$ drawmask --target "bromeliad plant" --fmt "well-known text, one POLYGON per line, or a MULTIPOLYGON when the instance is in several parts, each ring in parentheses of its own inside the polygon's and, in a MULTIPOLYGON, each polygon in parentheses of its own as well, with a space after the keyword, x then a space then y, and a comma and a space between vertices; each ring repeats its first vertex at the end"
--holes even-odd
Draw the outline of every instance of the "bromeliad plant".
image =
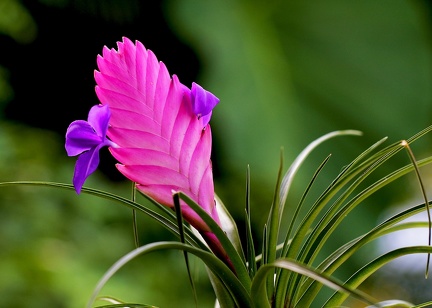
MULTIPOLYGON (((408 254, 422 253, 428 256, 432 251, 430 240, 423 246, 406 247, 388 252, 366 264, 346 281, 337 280, 333 275, 360 248, 384 235, 400 230, 414 227, 431 229, 430 222, 404 223, 404 219, 423 211, 429 212, 429 204, 418 169, 432 162, 432 156, 416 161, 409 145, 431 131, 429 127, 410 138, 384 147, 385 138, 372 145, 342 170, 307 210, 305 215, 300 215, 307 196, 316 178, 328 161, 329 156, 321 163, 288 221, 282 221, 286 200, 296 174, 311 152, 322 143, 337 136, 362 134, 353 130, 331 132, 314 141, 304 149, 284 174, 282 159, 267 222, 263 230, 263 242, 261 247, 255 247, 252 235, 249 172, 246 176, 245 231, 245 243, 241 243, 238 229, 228 210, 214 192, 211 158, 212 135, 209 122, 214 108, 219 102, 218 98, 195 83, 189 88, 181 83, 176 75, 170 76, 165 65, 140 43, 124 38, 116 50, 105 47, 97 59, 98 70, 95 71, 96 91, 100 104, 91 108, 87 120, 73 121, 67 130, 65 146, 68 156, 78 156, 73 177, 73 185, 56 183, 12 182, 1 184, 39 184, 76 190, 77 194, 86 193, 114 200, 151 217, 178 237, 178 241, 157 242, 138 247, 116 262, 100 280, 87 307, 92 307, 102 287, 122 266, 137 256, 160 250, 173 249, 183 251, 186 265, 189 271, 188 254, 192 254, 202 260, 208 270, 208 275, 215 292, 216 303, 222 307, 310 307, 323 287, 334 289, 334 294, 322 305, 326 307, 339 307, 350 297, 358 298, 365 306, 388 307, 414 307, 414 305, 398 299, 380 302, 358 288, 365 280, 386 264, 396 258, 408 254), (425 203, 414 206, 387 219, 368 232, 345 244, 317 263, 317 255, 347 214, 380 189, 410 172, 417 174, 425 203), (99 163, 99 151, 106 146, 118 162, 117 169, 127 178, 134 183, 134 187, 158 208, 157 212, 137 202, 134 196, 129 200, 113 194, 83 186, 86 179, 96 170, 99 163), (357 192, 361 185, 379 167, 399 152, 406 150, 412 161, 357 192), (281 228, 282 223, 289 228, 281 228)), ((117 302, 116 306, 111 304, 105 307, 144 307, 144 305, 117 302)), ((425 267, 427 275, 429 259, 425 267)), ((424 307, 427 302, 416 307, 424 307)))

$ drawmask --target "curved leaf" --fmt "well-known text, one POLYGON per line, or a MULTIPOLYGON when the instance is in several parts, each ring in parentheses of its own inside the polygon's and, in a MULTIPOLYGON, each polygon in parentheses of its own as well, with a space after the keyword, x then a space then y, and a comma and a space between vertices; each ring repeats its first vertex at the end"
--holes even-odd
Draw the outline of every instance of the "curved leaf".
POLYGON ((289 191, 295 175, 303 163, 312 151, 318 146, 324 142, 332 138, 339 136, 350 135, 361 136, 362 132, 355 130, 345 130, 341 131, 336 131, 328 133, 315 140, 308 145, 296 158, 284 176, 282 180, 280 194, 281 213, 283 210, 287 197, 289 191))
POLYGON ((117 261, 103 276, 99 281, 95 288, 91 297, 87 305, 88 308, 91 308, 98 294, 111 277, 120 269, 130 261, 140 255, 143 255, 152 252, 161 250, 172 249, 182 250, 193 254, 202 260, 205 264, 225 285, 238 307, 253 307, 250 296, 248 292, 233 273, 230 268, 225 265, 222 261, 213 254, 201 249, 193 247, 189 245, 178 242, 156 242, 140 247, 130 252, 117 261))
POLYGON ((123 304, 115 304, 98 306, 95 308, 157 308, 157 306, 144 304, 125 303, 121 303, 123 304))
MULTIPOLYGON (((414 222, 395 224, 402 219, 404 219, 417 213, 419 211, 410 211, 408 214, 393 218, 390 220, 364 235, 344 245, 324 260, 317 268, 319 270, 329 275, 330 275, 342 264, 360 248, 366 244, 380 237, 393 232, 411 228, 428 227, 428 224, 423 222, 414 222)), ((322 286, 316 281, 311 281, 310 279, 306 279, 300 287, 299 294, 301 294, 300 298, 297 303, 299 307, 311 304, 308 300, 315 297, 318 293, 322 286)), ((417 210, 420 208, 416 206, 417 210)))
MULTIPOLYGON (((307 236, 308 233, 312 233, 310 229, 314 221, 320 214, 323 209, 337 193, 341 189, 348 183, 358 174, 362 172, 363 168, 366 168, 372 163, 364 164, 361 168, 357 166, 374 150, 386 140, 386 138, 384 138, 374 144, 362 153, 347 166, 342 171, 323 193, 319 197, 308 212, 299 225, 292 238, 289 246, 284 249, 284 257, 300 260, 298 256, 301 251, 301 246, 306 237, 309 242, 310 235, 307 236)), ((297 279, 290 278, 297 275, 294 273, 284 271, 278 279, 277 294, 276 300, 279 305, 284 301, 285 295, 289 293, 289 297, 293 297, 293 293, 297 288, 297 279)))
MULTIPOLYGON (((404 148, 399 141, 398 142, 376 154, 369 162, 358 169, 362 171, 354 181, 337 199, 319 222, 306 242, 301 252, 303 256, 297 258, 302 262, 308 264, 313 261, 318 252, 332 233, 348 213, 364 200, 383 187, 414 169, 413 165, 408 165, 395 171, 374 183, 359 193, 343 205, 344 202, 357 186, 379 166, 381 165, 391 157, 404 148)), ((432 162, 432 157, 419 162, 419 165, 427 164, 432 162)), ((295 291, 298 295, 299 290, 297 287, 295 291)), ((354 173, 358 173, 357 169, 354 173)), ((429 132, 430 126, 427 130, 429 132)))
MULTIPOLYGON (((163 226, 165 228, 177 236, 180 236, 174 212, 170 211, 164 206, 160 204, 151 198, 145 195, 143 195, 166 215, 164 216, 136 202, 112 193, 90 188, 82 187, 82 193, 85 193, 117 202, 147 215, 163 226)), ((74 191, 73 185, 69 184, 53 182, 33 181, 15 181, 13 182, 0 182, 0 187, 4 186, 17 185, 44 186, 56 188, 60 188, 74 191)), ((209 249, 192 231, 189 227, 184 227, 187 242, 196 247, 203 249, 209 249)))
POLYGON ((245 288, 249 289, 251 281, 246 267, 244 256, 236 250, 236 248, 225 233, 220 227, 202 208, 186 195, 181 192, 178 192, 179 197, 189 205, 203 221, 207 224, 211 231, 216 236, 218 240, 221 244, 226 254, 222 260, 227 261, 227 264, 232 268, 239 279, 245 288))
MULTIPOLYGON (((377 306, 381 308, 413 308, 414 305, 411 303, 405 301, 397 300, 388 300, 384 301, 377 303, 377 306)), ((364 308, 373 308, 370 306, 368 306, 364 308)))
POLYGON ((338 280, 319 271, 318 270, 303 264, 295 260, 285 259, 279 259, 274 262, 264 265, 258 270, 252 282, 251 293, 252 298, 257 307, 270 307, 270 304, 268 303, 265 285, 268 273, 272 273, 275 267, 292 271, 302 275, 304 275, 318 281, 335 290, 347 296, 351 295, 369 304, 374 305, 377 301, 368 295, 349 286, 338 280))
MULTIPOLYGON (((365 280, 383 266, 389 262, 399 257, 406 255, 418 253, 426 253, 424 254, 432 253, 432 247, 428 246, 414 246, 410 247, 405 247, 393 250, 385 254, 380 256, 367 264, 358 271, 345 282, 345 285, 350 288, 356 288, 365 280)), ((347 297, 345 294, 336 293, 324 304, 331 307, 336 307, 341 305, 347 297)))

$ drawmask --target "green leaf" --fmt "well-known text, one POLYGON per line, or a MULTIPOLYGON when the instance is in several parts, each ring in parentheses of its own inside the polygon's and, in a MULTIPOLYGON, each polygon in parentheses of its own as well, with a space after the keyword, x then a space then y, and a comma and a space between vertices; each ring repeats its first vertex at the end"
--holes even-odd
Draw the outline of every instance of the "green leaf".
POLYGON ((253 278, 257 270, 256 257, 254 242, 252 234, 251 221, 250 198, 250 169, 248 165, 246 176, 246 200, 245 213, 246 235, 246 259, 250 278, 253 278))
MULTIPOLYGON (((357 205, 359 204, 366 198, 381 188, 409 172, 413 171, 414 167, 412 165, 408 165, 397 170, 376 182, 359 193, 351 200, 339 211, 333 216, 333 219, 324 226, 319 236, 314 239, 315 245, 311 245, 310 252, 312 257, 308 260, 313 260, 313 256, 316 255, 315 251, 319 249, 330 235, 336 228, 346 215, 350 211, 357 205)), ((384 228, 401 220, 401 217, 406 217, 422 210, 424 211, 424 206, 421 210, 417 206, 394 217, 394 219, 388 220, 385 224, 381 224, 375 228, 369 233, 373 234, 383 232, 384 228)), ((419 167, 432 163, 432 156, 418 162, 419 167)), ((297 293, 300 293, 301 288, 299 288, 297 293)))
MULTIPOLYGON (((283 152, 281 149, 280 158, 280 164, 277 177, 273 200, 270 210, 267 222, 267 229, 266 250, 263 250, 262 254, 266 256, 264 260, 268 263, 272 263, 276 258, 276 253, 279 235, 280 226, 281 218, 281 205, 279 197, 281 186, 282 177, 283 169, 283 152)), ((269 276, 267 283, 267 291, 269 298, 273 297, 274 287, 274 277, 269 276)), ((262 263, 262 265, 266 263, 262 263)))
MULTIPOLYGON (((304 201, 316 178, 330 158, 330 154, 318 168, 311 180, 304 193, 301 198, 301 199, 292 216, 291 221, 288 228, 284 242, 281 254, 281 258, 287 258, 287 257, 292 241, 290 237, 296 221, 304 201)), ((277 289, 281 290, 282 289, 286 289, 289 282, 290 275, 283 271, 279 270, 276 276, 276 281, 277 289)), ((275 301, 277 305, 285 302, 285 292, 279 292, 281 291, 275 293, 275 301)))
POLYGON ((432 305, 432 301, 428 301, 430 302, 427 302, 420 304, 412 306, 412 308, 417 308, 430 307, 432 305))
MULTIPOLYGON (((299 154, 283 177, 281 184, 279 199, 280 205, 279 220, 283 213, 287 197, 294 179, 294 178, 301 166, 313 150, 318 146, 324 142, 330 139, 338 136, 351 135, 361 135, 361 132, 353 130, 348 130, 344 131, 339 131, 331 132, 317 139, 312 142, 299 154)), ((286 283, 288 282, 290 274, 286 273, 282 279, 277 281, 282 285, 277 288, 280 289, 288 290, 286 287, 286 283)), ((310 225, 311 224, 301 223, 301 230, 303 230, 303 234, 301 233, 297 237, 302 241, 310 225)), ((277 291, 276 290, 277 298, 276 296, 277 305, 282 304, 278 301, 283 301, 284 295, 281 291, 277 291)), ((291 220, 289 230, 291 230, 291 226, 296 222, 293 220, 291 220)), ((288 252, 285 248, 284 254, 288 255, 288 252)), ((292 219, 297 218, 297 215, 295 214, 292 219)), ((289 248, 292 252, 291 244, 289 248)))
POLYGON ((126 303, 122 303, 120 304, 105 305, 94 307, 97 308, 157 308, 157 306, 150 305, 144 304, 126 303))
MULTIPOLYGON (((268 275, 273 273, 274 268, 280 268, 292 271, 305 276, 309 277, 322 283, 328 287, 337 291, 347 296, 351 295, 366 303, 374 305, 377 301, 366 294, 332 277, 318 271, 318 270, 306 265, 302 264, 295 260, 285 259, 279 259, 274 262, 267 264, 259 268, 252 282, 251 293, 253 301, 258 307, 270 307, 266 294, 265 284, 268 275)), ((294 303, 289 303, 289 306, 294 303)), ((305 307, 304 305, 299 307, 305 307)))
MULTIPOLYGON (((353 275, 345 282, 345 286, 349 288, 357 288, 361 283, 378 270, 383 266, 395 259, 402 256, 411 254, 422 253, 429 254, 427 253, 432 253, 432 247, 428 246, 414 246, 410 247, 405 247, 393 250, 387 253, 380 256, 367 264, 358 271, 353 275)), ((341 306, 347 297, 346 294, 340 293, 336 293, 324 304, 330 307, 336 307, 341 306)))
POLYGON ((125 265, 137 256, 160 250, 173 249, 186 251, 200 258, 211 271, 215 275, 224 283, 228 291, 229 291, 237 306, 242 307, 253 307, 249 294, 249 293, 227 265, 213 254, 204 250, 185 244, 178 242, 156 242, 140 247, 130 252, 117 261, 102 277, 97 284, 87 305, 88 308, 91 308, 100 291, 112 276, 125 265))
POLYGON ((227 288, 223 281, 216 275, 207 267, 206 266, 207 273, 214 291, 215 292, 217 301, 221 308, 228 308, 235 307, 235 303, 234 299, 227 288))
MULTIPOLYGON (((174 212, 170 210, 165 206, 158 203, 153 199, 144 195, 147 199, 159 208, 164 214, 164 216, 136 202, 112 193, 90 188, 84 187, 82 189, 82 193, 92 195, 116 202, 141 212, 147 215, 163 226, 165 228, 177 236, 179 236, 178 226, 176 222, 176 218, 174 212)), ((0 182, 0 188, 3 187, 17 185, 44 186, 54 188, 59 188, 74 191, 73 185, 63 183, 39 181, 15 181, 11 182, 0 182)), ((209 251, 208 247, 194 234, 190 228, 185 228, 187 242, 192 245, 209 251)))
MULTIPOLYGON (((296 259, 306 264, 311 264, 316 256, 331 234, 351 210, 365 199, 384 185, 377 185, 367 193, 364 191, 358 194, 345 205, 343 203, 361 182, 382 164, 402 149, 400 143, 396 143, 382 150, 370 158, 359 164, 380 142, 378 142, 364 152, 343 170, 337 178, 321 196, 313 206, 300 225, 299 230, 294 237, 295 247, 304 241, 304 244, 299 253, 296 259), (311 234, 307 238, 305 242, 303 239, 305 233, 328 203, 345 185, 349 186, 340 194, 314 228, 311 234), (349 185, 350 179, 354 179, 353 183, 349 185)), ((299 288, 296 287, 300 278, 290 279, 291 286, 288 292, 295 292, 298 297, 299 288)), ((294 257, 290 253, 289 257, 294 257)))
POLYGON ((244 252, 242 246, 240 238, 238 231, 237 225, 230 213, 225 206, 220 198, 215 194, 216 209, 217 208, 222 230, 224 231, 236 250, 243 260, 245 260, 244 252))
MULTIPOLYGON (((177 194, 174 194, 173 197, 174 208, 177 216, 177 220, 179 231, 180 239, 181 243, 185 244, 184 222, 183 219, 180 202, 179 198, 177 194)), ((197 297, 196 290, 193 279, 191 274, 189 262, 189 259, 186 251, 183 251, 186 266, 190 284, 191 284, 192 290, 193 292, 196 305, 197 305, 197 297)))
POLYGON ((321 144, 326 141, 332 138, 340 136, 350 135, 357 136, 361 136, 362 132, 355 130, 345 130, 343 131, 336 131, 328 133, 315 140, 308 145, 296 158, 284 176, 281 185, 280 196, 281 212, 283 212, 285 203, 294 178, 298 171, 300 167, 313 150, 321 144))
MULTIPOLYGON (((414 305, 411 303, 405 301, 397 300, 388 300, 384 301, 377 303, 377 306, 383 308, 413 308, 414 305)), ((368 306, 364 308, 373 308, 370 306, 368 306)))
POLYGON ((222 245, 226 253, 229 257, 234 269, 237 276, 245 288, 249 290, 251 281, 245 264, 245 261, 242 257, 237 251, 233 244, 222 229, 220 227, 202 208, 186 195, 181 192, 176 192, 182 200, 186 202, 191 209, 197 213, 215 235, 218 239, 222 245))
MULTIPOLYGON (((421 178, 419 167, 413 152, 407 141, 403 140, 401 143, 406 149, 409 157, 411 161, 414 168, 415 173, 425 202, 425 210, 427 214, 428 220, 428 225, 429 229, 428 232, 428 245, 431 246, 432 244, 432 222, 428 199, 425 187, 423 183, 422 176, 421 178)), ((430 255, 431 254, 428 254, 426 264, 425 276, 427 279, 429 271, 430 255)))
MULTIPOLYGON (((139 239, 138 227, 137 222, 136 210, 134 209, 132 209, 132 218, 133 230, 135 246, 137 248, 140 246, 139 239)), ((136 200, 136 183, 132 182, 132 201, 135 202, 136 200)))
POLYGON ((112 297, 106 296, 102 296, 97 298, 98 301, 106 301, 111 303, 111 304, 104 305, 94 307, 96 308, 118 308, 122 307, 126 308, 130 307, 131 308, 159 308, 156 306, 147 304, 129 303, 124 302, 112 297))
MULTIPOLYGON (((428 223, 421 222, 397 223, 404 219, 420 212, 423 208, 417 206, 407 211, 406 211, 389 219, 364 235, 353 240, 345 244, 325 259, 317 268, 319 270, 328 275, 330 275, 341 265, 359 249, 366 244, 383 236, 390 233, 411 228, 428 227, 428 223)), ((310 279, 306 279, 301 286, 298 293, 302 295, 298 301, 300 306, 309 304, 308 300, 315 297, 323 286, 316 281, 310 279)))
MULTIPOLYGON (((413 170, 413 166, 409 165, 402 168, 391 173, 359 193, 344 205, 344 202, 357 186, 373 172, 377 168, 404 148, 399 141, 373 154, 373 151, 385 141, 385 137, 374 144, 361 154, 346 167, 342 171, 330 185, 321 195, 307 214, 299 226, 288 249, 287 258, 295 259, 305 264, 311 264, 323 245, 325 244, 326 240, 348 213, 356 206, 375 192, 405 174, 413 170), (313 222, 318 218, 322 211, 327 205, 339 192, 339 195, 315 227, 310 235, 306 237, 313 222)), ((299 287, 300 277, 294 273, 292 274, 282 273, 277 292, 278 297, 282 297, 280 292, 286 292, 287 296, 292 299, 301 296, 299 287), (288 282, 289 286, 284 285, 288 282)), ((432 127, 429 126, 408 139, 408 143, 412 143, 431 131, 432 127)), ((419 166, 429 163, 427 159, 419 162, 419 166)))

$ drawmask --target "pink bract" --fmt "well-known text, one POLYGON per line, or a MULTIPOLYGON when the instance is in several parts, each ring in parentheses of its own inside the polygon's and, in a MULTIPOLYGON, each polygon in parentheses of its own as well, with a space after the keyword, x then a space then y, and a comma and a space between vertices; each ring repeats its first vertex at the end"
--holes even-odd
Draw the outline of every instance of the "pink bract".
MULTIPOLYGON (((193 108, 194 104, 190 89, 179 82, 175 74, 171 78, 165 65, 157 60, 156 56, 137 40, 135 44, 126 37, 122 42, 117 43, 118 50, 105 48, 97 60, 98 68, 95 72, 96 92, 101 104, 110 106, 111 114, 107 136, 119 147, 110 149, 113 156, 120 162, 117 166, 118 170, 136 184, 140 191, 166 206, 173 207, 173 192, 182 191, 197 203, 219 223, 219 219, 215 208, 213 176, 210 158, 212 142, 211 130, 207 120, 195 114, 193 108)), ((208 227, 186 204, 182 203, 182 212, 186 220, 201 232, 209 232, 208 227)))

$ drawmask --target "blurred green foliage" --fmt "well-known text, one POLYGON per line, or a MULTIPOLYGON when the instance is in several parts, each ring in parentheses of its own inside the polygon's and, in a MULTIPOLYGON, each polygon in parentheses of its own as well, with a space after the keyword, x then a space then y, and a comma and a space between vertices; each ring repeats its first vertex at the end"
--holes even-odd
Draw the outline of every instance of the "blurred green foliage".
MULTIPOLYGON (((98 281, 115 261, 134 248, 131 210, 103 199, 83 195, 77 196, 76 192, 42 187, 18 186, 6 188, 1 186, 0 201, 0 307, 84 307, 98 281)), ((67 158, 63 151, 63 141, 54 133, 4 123, 0 124, 0 160, 1 180, 32 180, 70 183, 74 160, 67 158)), ((124 301, 153 304, 168 307, 175 301, 182 307, 194 306, 194 299, 181 252, 176 251, 139 258, 121 271, 106 287, 100 295, 109 295, 124 301)), ((174 239, 172 235, 147 217, 138 216, 141 243, 174 239)), ((202 281, 199 286, 199 303, 206 306, 215 300, 204 269, 199 260, 191 263, 197 279, 202 281)), ((110 183, 96 172, 89 180, 87 185, 121 195, 130 191, 129 185, 110 183)))
MULTIPOLYGON (((222 99, 213 114, 212 129, 214 137, 214 163, 220 171, 216 179, 217 192, 236 218, 242 219, 246 165, 251 165, 252 193, 252 215, 256 232, 261 229, 270 204, 279 161, 279 150, 283 145, 286 167, 311 140, 333 130, 358 129, 365 133, 364 137, 345 137, 331 141, 312 157, 301 173, 291 201, 299 195, 316 167, 329 153, 333 153, 332 163, 321 178, 322 186, 327 185, 340 169, 373 142, 387 135, 393 141, 408 137, 430 124, 432 88, 431 22, 425 2, 404 0, 380 1, 313 1, 211 0, 207 1, 177 0, 165 1, 167 18, 173 30, 199 54, 202 66, 198 82, 222 99)), ((113 262, 133 248, 130 210, 97 198, 82 195, 77 197, 74 192, 26 186, 0 189, 0 307, 83 307, 98 280, 113 262)), ((62 138, 52 133, 14 124, 4 120, 0 124, 0 181, 25 180, 43 180, 70 183, 74 160, 66 158, 62 138)), ((134 261, 109 283, 103 293, 125 300, 170 307, 175 299, 177 306, 192 307, 194 302, 181 253, 171 252, 162 255, 148 256, 134 261)), ((21 1, 0 0, 0 31, 21 43, 28 43, 37 35, 37 26, 21 1)), ((72 2, 79 10, 101 14, 118 22, 135 17, 136 1, 46 1, 41 2, 67 9, 72 2)), ((340 233, 335 245, 350 238, 360 230, 376 224, 376 213, 412 191, 402 185, 380 197, 378 206, 360 209, 345 225, 350 231, 340 233)), ((140 235, 142 243, 173 237, 146 217, 139 217, 140 235)), ((197 260, 194 264, 199 282, 199 307, 213 306, 212 291, 201 263, 197 260)), ((129 185, 109 182, 97 172, 85 185, 128 196, 129 185)), ((12 98, 13 92, 7 81, 7 73, 0 69, 0 106, 12 98)), ((416 154, 428 149, 424 139, 416 154)))
MULTIPOLYGON (((318 165, 327 155, 332 154, 331 162, 320 177, 323 189, 334 178, 344 165, 376 141, 388 135, 391 142, 407 138, 430 124, 432 91, 432 74, 431 25, 426 2, 401 0, 395 1, 304 1, 214 0, 203 2, 184 0, 168 2, 167 11, 174 30, 197 50, 203 64, 199 81, 221 98, 212 118, 214 145, 222 175, 218 186, 222 199, 237 217, 242 217, 244 198, 237 189, 243 189, 246 166, 250 164, 252 187, 252 219, 262 227, 270 204, 278 166, 279 149, 283 146, 286 168, 309 142, 331 131, 343 129, 356 129, 364 132, 364 137, 344 137, 327 143, 310 159, 311 163, 303 167, 295 184, 298 192, 302 192, 307 182, 318 165)), ((369 217, 403 196, 395 189, 381 195, 382 206, 362 210, 351 223, 360 224, 368 230, 377 222, 369 217)), ((401 156, 400 160, 385 170, 389 171, 401 161, 406 162, 407 156, 401 156)), ((298 196, 293 195, 287 202, 297 202, 298 196)), ((428 149, 424 140, 420 152, 428 149)))
POLYGON ((244 172, 246 164, 250 164, 252 172, 271 185, 278 163, 279 147, 284 146, 288 164, 312 140, 332 130, 357 129, 365 132, 365 138, 338 142, 346 154, 340 160, 350 159, 373 142, 387 135, 393 140, 410 136, 430 124, 432 88, 431 26, 425 4, 419 1, 292 1, 215 1, 197 2, 192 0, 170 1, 168 12, 175 30, 198 51, 204 66, 199 80, 222 99, 212 120, 214 133, 222 147, 221 164, 244 172))
MULTIPOLYGON (((6 35, 12 38, 16 41, 23 44, 31 42, 35 37, 37 33, 37 26, 29 13, 19 1, 13 0, 2 0, 0 3, 0 34, 6 35)), ((9 83, 9 73, 0 64, 0 115, 2 114, 2 110, 6 103, 12 99, 13 95, 13 90, 9 83)))
POLYGON ((37 26, 30 13, 20 1, 16 0, 2 0, 0 3, 0 33, 5 34, 11 37, 18 42, 23 43, 28 43, 34 40, 37 34, 37 26))

